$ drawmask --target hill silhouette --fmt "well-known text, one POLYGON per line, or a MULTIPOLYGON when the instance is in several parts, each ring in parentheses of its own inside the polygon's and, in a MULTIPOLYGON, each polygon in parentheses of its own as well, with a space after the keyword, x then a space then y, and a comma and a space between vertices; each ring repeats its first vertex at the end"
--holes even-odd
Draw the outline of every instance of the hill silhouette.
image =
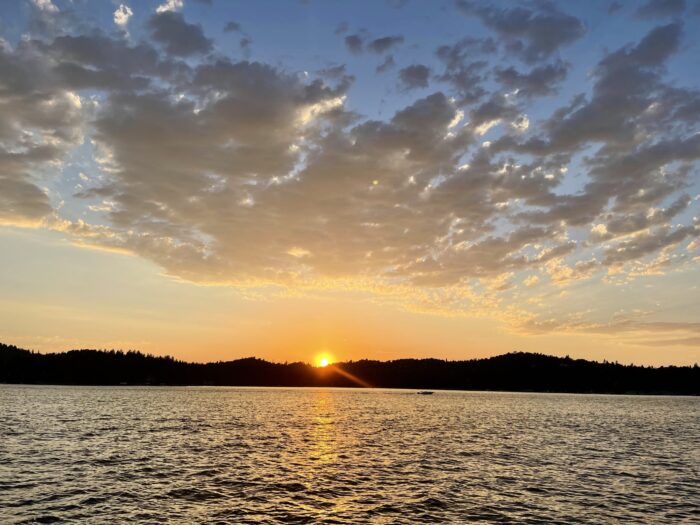
POLYGON ((534 353, 515 352, 489 358, 458 361, 431 359, 401 359, 390 361, 359 360, 335 364, 321 370, 305 363, 273 363, 255 358, 203 364, 180 361, 171 357, 153 356, 134 351, 74 350, 68 352, 43 354, 0 344, 0 382, 5 383, 77 385, 205 385, 232 386, 322 386, 345 387, 368 386, 390 388, 525 391, 588 393, 619 393, 700 395, 700 366, 649 367, 557 357, 534 353))

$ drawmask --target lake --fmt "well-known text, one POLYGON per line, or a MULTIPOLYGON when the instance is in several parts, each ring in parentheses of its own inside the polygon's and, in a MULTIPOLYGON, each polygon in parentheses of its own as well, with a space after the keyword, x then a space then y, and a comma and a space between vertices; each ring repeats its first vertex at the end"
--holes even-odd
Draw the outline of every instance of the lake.
POLYGON ((700 398, 674 397, 445 392, 423 397, 412 391, 331 389, 0 386, 0 523, 349 523, 591 523, 700 523, 700 398))

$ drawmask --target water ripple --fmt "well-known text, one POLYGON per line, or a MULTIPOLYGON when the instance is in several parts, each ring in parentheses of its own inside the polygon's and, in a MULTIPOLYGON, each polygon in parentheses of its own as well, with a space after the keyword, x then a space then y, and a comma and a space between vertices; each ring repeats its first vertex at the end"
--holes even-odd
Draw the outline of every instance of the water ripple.
POLYGON ((216 523, 220 524, 395 523, 700 523, 700 399, 676 397, 634 397, 440 392, 426 398, 405 391, 223 388, 133 388, 0 386, 0 523, 216 523))

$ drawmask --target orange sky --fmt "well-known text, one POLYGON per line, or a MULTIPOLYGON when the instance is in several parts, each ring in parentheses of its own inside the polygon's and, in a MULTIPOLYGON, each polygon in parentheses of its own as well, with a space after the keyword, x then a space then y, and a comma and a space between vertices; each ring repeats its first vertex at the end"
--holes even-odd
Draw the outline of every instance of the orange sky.
POLYGON ((3 257, 0 284, 5 291, 0 301, 0 341, 43 351, 59 351, 81 347, 137 349, 194 361, 224 360, 253 355, 276 361, 313 361, 319 353, 329 353, 337 360, 369 358, 432 357, 467 359, 518 350, 650 364, 693 363, 699 360, 697 347, 679 345, 659 346, 649 343, 677 335, 677 331, 631 331, 609 334, 574 329, 538 333, 526 332, 513 315, 494 309, 470 315, 469 311, 447 312, 419 302, 422 298, 393 297, 387 294, 335 290, 239 289, 223 286, 202 286, 181 282, 163 275, 155 265, 132 256, 76 247, 56 235, 14 229, 0 233, 0 239, 8 249, 3 257))

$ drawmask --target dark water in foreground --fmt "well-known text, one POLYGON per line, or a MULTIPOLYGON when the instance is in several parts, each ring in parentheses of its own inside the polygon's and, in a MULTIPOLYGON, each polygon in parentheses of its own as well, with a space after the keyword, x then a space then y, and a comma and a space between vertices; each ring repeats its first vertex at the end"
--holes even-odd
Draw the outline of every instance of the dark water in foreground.
POLYGON ((700 398, 439 392, 428 397, 405 391, 365 390, 194 388, 25 387, 0 385, 0 523, 443 523, 700 523, 700 398))

